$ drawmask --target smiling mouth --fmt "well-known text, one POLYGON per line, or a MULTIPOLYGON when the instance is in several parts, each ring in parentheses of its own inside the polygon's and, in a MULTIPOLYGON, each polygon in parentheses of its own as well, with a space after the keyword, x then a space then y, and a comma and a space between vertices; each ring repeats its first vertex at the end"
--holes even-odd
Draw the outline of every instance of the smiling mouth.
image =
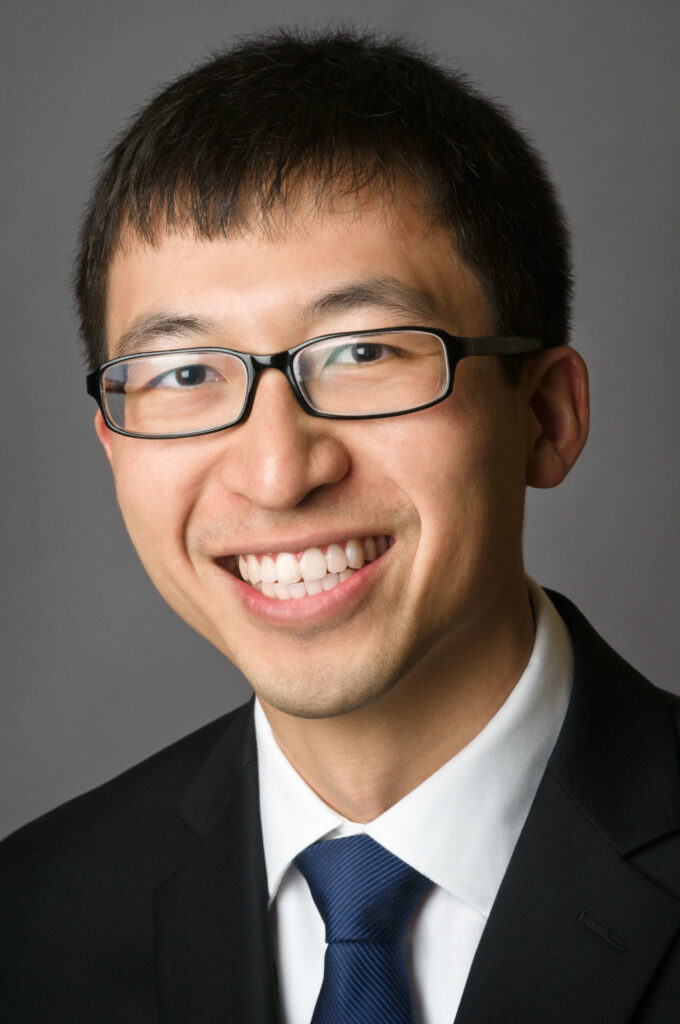
POLYGON ((234 556, 217 560, 234 575, 267 597, 279 600, 299 599, 320 594, 331 590, 348 579, 366 564, 377 560, 393 545, 393 539, 385 534, 345 540, 318 547, 312 547, 296 552, 275 552, 234 556))

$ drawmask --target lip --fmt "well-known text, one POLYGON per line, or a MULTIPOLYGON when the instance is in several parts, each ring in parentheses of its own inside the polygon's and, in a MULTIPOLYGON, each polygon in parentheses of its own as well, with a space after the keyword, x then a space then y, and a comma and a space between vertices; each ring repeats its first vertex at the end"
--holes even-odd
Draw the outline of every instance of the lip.
MULTIPOLYGON (((352 576, 329 591, 301 598, 282 600, 268 597, 244 582, 227 567, 227 559, 219 559, 215 562, 223 571, 241 603, 250 614, 273 625, 313 625, 348 611, 366 596, 369 589, 376 584, 385 568, 388 557, 394 546, 394 541, 383 555, 353 572, 352 576)), ((281 550, 291 551, 290 547, 281 550)), ((328 543, 336 542, 332 538, 328 543)))

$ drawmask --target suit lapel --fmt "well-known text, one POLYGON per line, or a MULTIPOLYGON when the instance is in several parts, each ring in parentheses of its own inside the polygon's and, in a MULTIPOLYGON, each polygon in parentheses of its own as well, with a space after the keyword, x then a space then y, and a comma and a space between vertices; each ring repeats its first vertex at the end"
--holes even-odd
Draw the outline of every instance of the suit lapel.
POLYGON ((267 888, 260 828, 256 756, 251 705, 232 718, 227 732, 211 753, 182 801, 180 815, 197 837, 196 851, 154 894, 157 982, 161 1024, 272 1024, 276 1019, 276 986, 267 915, 267 888))
POLYGON ((680 830, 680 788, 678 782, 677 734, 670 703, 606 646, 569 601, 550 594, 571 632, 575 658, 574 688, 567 717, 483 933, 456 1018, 456 1024, 541 1024, 552 1022, 628 1021, 680 924, 680 900, 626 859, 645 844, 660 843, 680 830))
POLYGON ((467 983, 455 1024, 538 1024, 563 1022, 589 1024, 595 1021, 628 1022, 633 1011, 665 951, 680 926, 680 905, 676 899, 629 865, 587 819, 553 776, 545 775, 486 926, 467 983))

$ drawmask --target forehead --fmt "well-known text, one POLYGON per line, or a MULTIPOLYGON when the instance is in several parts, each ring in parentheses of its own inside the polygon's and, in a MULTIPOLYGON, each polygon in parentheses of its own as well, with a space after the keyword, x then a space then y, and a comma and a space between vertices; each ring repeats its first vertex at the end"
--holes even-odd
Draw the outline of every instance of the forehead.
POLYGON ((129 230, 123 237, 110 266, 107 283, 107 345, 109 358, 133 339, 137 325, 163 316, 196 317, 219 327, 219 332, 233 344, 235 337, 254 332, 262 339, 253 350, 287 347, 317 332, 358 328, 370 313, 373 327, 417 323, 443 327, 460 334, 492 333, 490 309, 476 275, 457 253, 450 231, 427 215, 416 195, 406 192, 396 201, 369 197, 362 203, 338 200, 321 210, 310 200, 285 211, 275 223, 226 236, 204 239, 191 230, 176 231, 158 230, 151 245, 129 230))

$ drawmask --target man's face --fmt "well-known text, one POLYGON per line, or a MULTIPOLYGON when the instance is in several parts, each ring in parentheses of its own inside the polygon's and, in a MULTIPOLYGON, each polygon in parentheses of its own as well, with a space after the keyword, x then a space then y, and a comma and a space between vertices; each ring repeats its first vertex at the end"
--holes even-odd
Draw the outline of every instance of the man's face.
MULTIPOLYGON (((521 400, 504 382, 493 357, 470 357, 459 364, 452 396, 433 408, 398 417, 356 421, 323 420, 304 413, 281 372, 269 369, 260 378, 250 418, 238 426, 206 436, 167 440, 132 439, 109 433, 98 413, 97 429, 111 461, 121 510, 137 551, 155 585, 174 609, 241 669, 264 700, 289 713, 306 717, 333 715, 359 708, 387 694, 401 680, 425 686, 431 668, 466 657, 504 609, 522 574, 521 536, 526 468, 526 419, 521 400), (329 591, 283 600, 266 596, 239 578, 235 556, 263 558, 318 549, 326 557, 330 546, 360 539, 368 556, 387 539, 387 550, 329 591)), ((494 334, 494 325, 479 282, 454 251, 447 231, 428 222, 406 195, 401 206, 378 204, 298 218, 298 224, 269 238, 259 232, 206 242, 188 234, 161 234, 154 249, 131 236, 110 267, 107 333, 110 353, 141 317, 171 315, 211 321, 209 331, 145 337, 143 350, 212 345, 261 354, 278 351, 325 333, 418 324, 469 336, 494 334)))

